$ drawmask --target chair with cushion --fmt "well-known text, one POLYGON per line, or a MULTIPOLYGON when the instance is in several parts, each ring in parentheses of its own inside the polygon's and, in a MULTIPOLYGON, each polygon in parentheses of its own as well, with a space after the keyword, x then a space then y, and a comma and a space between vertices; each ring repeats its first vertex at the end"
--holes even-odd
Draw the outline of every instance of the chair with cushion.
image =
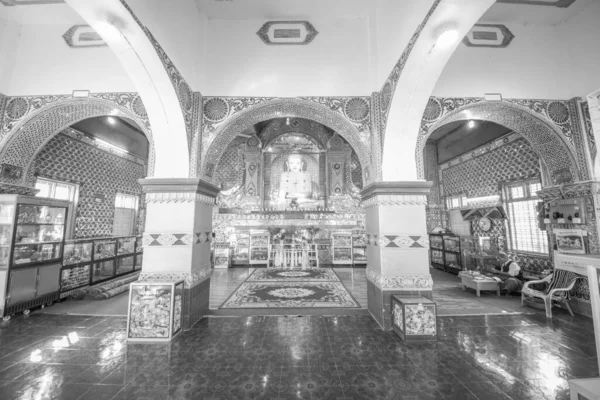
POLYGON ((583 276, 569 271, 561 270, 555 270, 555 272, 541 280, 535 280, 526 282, 523 287, 521 293, 521 305, 524 306, 524 302, 526 298, 539 298, 544 300, 547 318, 552 318, 552 311, 553 301, 560 303, 567 309, 572 317, 574 315, 569 305, 570 296, 569 292, 573 289, 578 279, 584 278, 583 276), (530 288, 530 286, 539 283, 549 283, 548 287, 545 291, 541 291, 530 288))

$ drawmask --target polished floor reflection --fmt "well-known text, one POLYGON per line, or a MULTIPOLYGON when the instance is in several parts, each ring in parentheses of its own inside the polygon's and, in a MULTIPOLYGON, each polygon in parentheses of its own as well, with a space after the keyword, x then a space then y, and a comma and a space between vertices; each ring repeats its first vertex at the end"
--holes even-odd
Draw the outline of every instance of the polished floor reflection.
POLYGON ((382 332, 372 318, 347 316, 275 317, 215 317, 204 319, 169 345, 130 344, 125 341, 125 318, 33 314, 28 317, 21 316, 0 324, 0 399, 458 399, 568 399, 568 379, 598 376, 592 321, 583 317, 558 316, 549 324, 541 314, 504 316, 440 317, 440 338, 436 343, 407 345, 390 332, 382 332))

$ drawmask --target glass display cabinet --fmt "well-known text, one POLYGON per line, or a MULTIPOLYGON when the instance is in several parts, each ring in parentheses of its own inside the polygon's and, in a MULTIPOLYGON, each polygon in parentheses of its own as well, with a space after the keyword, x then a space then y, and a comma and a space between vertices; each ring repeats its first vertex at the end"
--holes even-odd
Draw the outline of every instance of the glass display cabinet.
POLYGON ((69 202, 49 199, 18 195, 0 195, 0 304, 2 316, 8 319, 12 314, 22 311, 27 315, 31 308, 51 303, 59 298, 59 278, 62 265, 63 246, 69 202))
POLYGON ((248 265, 250 260, 250 254, 249 250, 250 246, 250 232, 238 231, 236 234, 236 242, 235 246, 233 250, 233 256, 230 262, 234 265, 248 265))
POLYGON ((172 340, 177 334, 181 332, 183 319, 183 299, 184 281, 153 280, 135 282, 130 284, 129 303, 129 310, 127 324, 127 340, 145 342, 164 342, 172 340))
POLYGON ((136 239, 136 244, 135 251, 136 253, 134 270, 141 270, 143 261, 143 240, 142 236, 137 236, 136 239))
POLYGON ((333 258, 332 263, 335 265, 344 264, 342 265, 352 264, 352 233, 332 233, 332 242, 333 258))
POLYGON ((113 258, 115 257, 116 249, 115 250, 116 244, 116 238, 109 238, 111 239, 94 240, 94 260, 96 261, 104 259, 113 258))
POLYGON ((457 274, 462 270, 463 270, 461 248, 461 241, 459 236, 448 234, 429 234, 430 248, 430 259, 432 266, 445 271, 457 274))
POLYGON ((117 238, 117 247, 116 270, 115 275, 117 276, 130 273, 134 271, 135 267, 136 238, 137 237, 132 236, 130 237, 125 237, 117 238))
POLYGON ((225 242, 220 243, 214 243, 214 268, 218 269, 221 268, 229 268, 230 258, 230 254, 229 243, 225 242))
POLYGON ((269 257, 269 232, 254 232, 250 234, 250 265, 261 264, 267 264, 269 257))
POLYGON ((367 250, 365 234, 363 233, 353 233, 352 238, 352 257, 354 265, 367 265, 367 250))
POLYGON ((69 296, 71 291, 78 288, 89 285, 91 277, 91 268, 93 248, 93 240, 66 240, 64 246, 63 260, 60 278, 60 297, 63 298, 69 296))

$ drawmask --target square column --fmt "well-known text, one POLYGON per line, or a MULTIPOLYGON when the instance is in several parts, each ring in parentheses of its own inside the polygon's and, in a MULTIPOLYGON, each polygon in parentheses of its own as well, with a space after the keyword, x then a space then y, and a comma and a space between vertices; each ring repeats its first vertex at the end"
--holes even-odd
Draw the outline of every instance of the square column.
POLYGON ((217 187, 198 178, 147 178, 139 181, 142 186, 147 207, 145 231, 143 235, 144 257, 139 281, 166 280, 184 280, 183 313, 183 330, 189 329, 208 312, 210 289, 211 261, 212 215, 216 197, 219 191, 217 187))
POLYGON ((384 330, 391 330, 391 295, 399 295, 405 297, 415 297, 422 296, 431 299, 433 284, 429 269, 429 243, 426 225, 426 209, 427 199, 432 183, 424 181, 409 181, 405 182, 379 182, 368 185, 361 193, 366 214, 367 258, 367 281, 368 307, 370 312, 384 330))

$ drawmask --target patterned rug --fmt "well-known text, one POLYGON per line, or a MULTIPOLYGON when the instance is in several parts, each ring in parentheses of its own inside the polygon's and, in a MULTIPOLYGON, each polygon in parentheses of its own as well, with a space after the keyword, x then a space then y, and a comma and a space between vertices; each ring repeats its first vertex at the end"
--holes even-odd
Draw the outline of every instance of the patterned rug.
POLYGON ((340 280, 336 273, 332 269, 326 268, 296 269, 278 269, 268 268, 266 269, 256 269, 246 280, 246 282, 288 282, 292 281, 296 282, 301 281, 340 282, 340 280))
MULTIPOLYGON (((272 270, 254 277, 252 275, 236 289, 228 299, 221 305, 220 309, 256 309, 295 308, 360 308, 359 304, 350 293, 332 270, 323 274, 319 273, 295 277, 303 281, 292 281, 293 276, 283 275, 277 275, 276 270, 272 270), (257 281, 257 276, 270 276, 262 281, 257 281), (334 282, 324 280, 335 278, 334 282), (317 277, 309 281, 310 276, 317 277), (276 273, 269 275, 270 272, 276 273)), ((314 270, 298 270, 296 272, 309 272, 314 270)), ((295 271, 286 270, 290 273, 295 271)))

